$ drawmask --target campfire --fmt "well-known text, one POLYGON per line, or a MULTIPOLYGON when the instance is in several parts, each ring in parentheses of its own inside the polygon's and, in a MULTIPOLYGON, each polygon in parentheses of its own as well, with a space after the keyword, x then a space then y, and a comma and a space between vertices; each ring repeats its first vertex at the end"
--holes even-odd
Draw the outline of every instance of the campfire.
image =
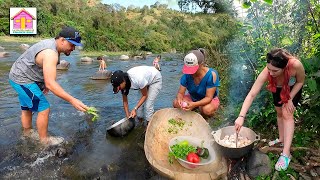
POLYGON ((228 180, 250 180, 250 178, 246 170, 247 163, 248 159, 250 153, 241 158, 235 159, 227 159, 228 167, 228 172, 227 176, 228 180))

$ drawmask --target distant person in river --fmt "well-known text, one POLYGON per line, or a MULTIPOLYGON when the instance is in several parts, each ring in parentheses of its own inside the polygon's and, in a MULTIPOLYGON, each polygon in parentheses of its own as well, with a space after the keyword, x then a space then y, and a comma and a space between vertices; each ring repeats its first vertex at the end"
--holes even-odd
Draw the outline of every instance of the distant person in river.
POLYGON ((154 59, 153 64, 153 65, 157 70, 161 71, 160 65, 159 62, 161 59, 161 55, 159 55, 154 59))
POLYGON ((218 72, 214 69, 206 67, 205 62, 205 49, 197 49, 189 52, 184 58, 184 65, 182 71, 184 75, 180 78, 180 86, 176 97, 173 102, 173 107, 177 108, 181 108, 185 110, 192 110, 196 108, 199 108, 201 114, 206 117, 214 115, 219 106, 220 102, 218 96, 218 86, 220 86, 220 82, 218 72), (188 93, 185 92, 188 91, 188 93))
POLYGON ((252 87, 243 104, 239 115, 235 122, 235 127, 238 132, 244 123, 246 114, 256 96, 260 91, 263 85, 267 82, 267 89, 273 93, 273 102, 277 115, 277 120, 279 135, 278 139, 269 142, 269 147, 278 144, 284 147, 280 157, 275 165, 275 169, 279 171, 287 169, 291 160, 290 149, 294 132, 294 112, 302 95, 302 89, 305 79, 305 71, 301 62, 295 57, 285 50, 280 48, 278 48, 270 51, 266 56, 267 65, 259 75, 252 87))
POLYGON ((21 108, 21 119, 24 136, 32 137, 38 140, 45 145, 56 145, 63 142, 63 137, 48 136, 48 126, 50 107, 49 103, 45 97, 45 96, 49 91, 73 105, 78 110, 85 111, 89 108, 79 100, 67 93, 56 81, 57 71, 57 66, 60 62, 60 54, 63 53, 67 56, 69 56, 76 46, 82 46, 80 34, 77 30, 71 27, 64 27, 55 38, 43 40, 35 44, 26 50, 14 63, 11 68, 9 75, 9 82, 18 94, 21 108), (38 134, 32 129, 32 124, 33 112, 37 112, 37 120, 36 122, 38 134))
POLYGON ((98 60, 100 64, 99 67, 99 71, 104 71, 107 67, 107 66, 102 56, 98 56, 97 59, 98 60))
POLYGON ((160 72, 151 66, 138 66, 130 69, 126 72, 119 70, 115 71, 111 76, 111 82, 113 86, 113 93, 115 94, 121 91, 123 102, 124 109, 127 118, 133 117, 133 118, 137 116, 142 123, 145 115, 148 124, 151 119, 152 114, 153 116, 154 110, 154 104, 159 93, 162 87, 162 76, 160 72), (128 99, 129 89, 140 90, 141 94, 141 97, 138 102, 133 109, 129 113, 128 99), (144 114, 143 116, 143 110, 144 108, 144 114))

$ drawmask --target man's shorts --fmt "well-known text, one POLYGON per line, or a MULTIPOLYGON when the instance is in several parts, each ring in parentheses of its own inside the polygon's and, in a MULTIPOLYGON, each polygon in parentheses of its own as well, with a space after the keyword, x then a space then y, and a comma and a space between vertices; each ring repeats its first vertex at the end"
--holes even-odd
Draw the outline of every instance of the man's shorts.
POLYGON ((36 83, 25 84, 21 85, 16 83, 11 80, 9 80, 10 85, 13 87, 18 94, 19 99, 22 111, 23 110, 28 110, 38 112, 44 111, 50 107, 49 103, 46 99, 45 96, 36 83))

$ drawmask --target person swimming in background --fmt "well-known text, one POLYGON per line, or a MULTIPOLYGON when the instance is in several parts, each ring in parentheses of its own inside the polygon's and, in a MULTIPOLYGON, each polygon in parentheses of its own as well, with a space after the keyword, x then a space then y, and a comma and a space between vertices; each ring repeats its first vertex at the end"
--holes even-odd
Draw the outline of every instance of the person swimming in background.
POLYGON ((100 71, 104 71, 107 67, 107 66, 102 56, 98 56, 97 59, 100 63, 99 70, 100 71))
POLYGON ((161 71, 160 65, 159 62, 161 59, 161 55, 158 55, 153 61, 153 65, 157 70, 161 71))

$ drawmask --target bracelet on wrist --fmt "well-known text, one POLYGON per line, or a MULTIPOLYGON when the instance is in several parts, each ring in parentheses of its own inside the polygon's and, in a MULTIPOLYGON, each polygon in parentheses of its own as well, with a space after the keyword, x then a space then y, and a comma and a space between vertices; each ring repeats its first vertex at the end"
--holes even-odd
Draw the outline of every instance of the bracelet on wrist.
POLYGON ((137 110, 139 108, 135 107, 134 106, 134 110, 137 110))

